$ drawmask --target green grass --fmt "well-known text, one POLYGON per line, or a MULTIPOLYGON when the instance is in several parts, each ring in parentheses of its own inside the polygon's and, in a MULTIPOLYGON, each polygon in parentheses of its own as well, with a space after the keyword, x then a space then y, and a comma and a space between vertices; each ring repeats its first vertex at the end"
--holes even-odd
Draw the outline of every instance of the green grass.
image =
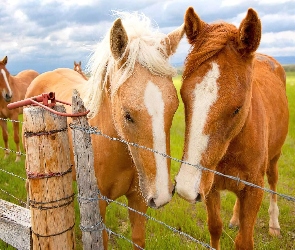
MULTIPOLYGON (((158 210, 148 209, 148 215, 194 237, 195 239, 209 244, 210 239, 206 219, 206 211, 204 203, 200 203, 193 205, 186 202, 175 195, 170 203, 158 210)), ((268 223, 269 219, 268 214, 269 196, 266 192, 259 212, 254 235, 255 249, 267 250, 288 249, 295 249, 295 203, 281 198, 277 199, 280 210, 280 214, 279 219, 281 227, 281 237, 277 238, 269 236, 268 231, 268 223)), ((295 148, 295 72, 287 72, 287 94, 289 102, 290 116, 289 133, 283 148, 283 152, 279 162, 279 175, 278 192, 295 197, 295 188, 294 184, 295 176, 295 163, 294 165, 295 148)), ((185 237, 178 234, 150 219, 147 224, 146 241, 146 249, 203 249, 200 244, 191 241, 185 237)), ((221 242, 221 249, 234 249, 234 240, 238 230, 228 229, 228 224, 232 214, 233 205, 235 201, 235 197, 232 193, 224 191, 222 194, 222 209, 221 213, 223 221, 223 232, 221 242)), ((107 213, 107 226, 116 233, 119 233, 130 239, 131 235, 127 209, 113 203, 109 205, 107 213)), ((181 159, 183 147, 184 125, 184 116, 183 105, 179 96, 180 104, 175 117, 171 131, 171 156, 176 158, 181 159)), ((5 190, 24 201, 26 200, 26 193, 24 187, 24 181, 20 179, 6 174, 0 171, 0 188, 5 190)), ((24 156, 20 163, 14 163, 15 156, 12 152, 8 160, 3 160, 4 152, 0 149, 0 168, 14 173, 25 178, 24 156)), ((110 244, 110 249, 131 249, 131 244, 115 236, 111 236, 110 244)), ((79 220, 77 203, 76 203, 77 219, 76 228, 77 238, 76 243, 78 249, 82 249, 81 237, 81 233, 78 226, 79 220)), ((0 198, 21 205, 19 201, 5 194, 0 189, 0 198)), ((177 174, 180 164, 173 161, 171 171, 172 179, 177 174)), ((3 242, 0 241, 0 249, 14 249, 3 242)), ((180 77, 174 79, 175 85, 179 91, 181 83, 180 77)), ((126 198, 122 197, 117 200, 126 204, 126 198)), ((12 137, 10 139, 13 150, 14 148, 12 137)), ((0 144, 3 147, 2 138, 0 144)))

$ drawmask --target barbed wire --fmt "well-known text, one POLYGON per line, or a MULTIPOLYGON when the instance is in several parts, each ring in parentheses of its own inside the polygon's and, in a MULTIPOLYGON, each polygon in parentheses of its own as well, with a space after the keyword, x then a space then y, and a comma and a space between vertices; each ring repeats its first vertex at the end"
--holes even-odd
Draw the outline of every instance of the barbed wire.
POLYGON ((0 149, 4 149, 2 150, 10 152, 17 154, 18 155, 26 156, 26 154, 20 151, 16 151, 11 149, 0 146, 0 149))
POLYGON ((193 164, 176 158, 169 155, 147 147, 137 144, 138 143, 129 142, 123 139, 110 136, 105 134, 100 131, 97 127, 89 126, 89 128, 82 127, 77 125, 69 124, 70 129, 76 129, 84 132, 90 134, 94 134, 102 136, 112 141, 116 141, 135 147, 147 150, 160 155, 166 158, 169 158, 174 161, 180 163, 192 166, 199 169, 199 170, 211 172, 211 173, 224 177, 237 181, 237 183, 242 183, 249 186, 260 189, 266 192, 271 194, 275 194, 285 199, 290 201, 295 202, 295 197, 279 193, 275 191, 268 189, 247 181, 243 180, 238 177, 233 176, 224 174, 217 171, 206 168, 198 164, 193 164))
POLYGON ((145 249, 141 247, 135 243, 131 240, 124 236, 120 234, 116 233, 110 229, 106 227, 105 226, 105 230, 110 234, 112 234, 118 237, 119 238, 120 238, 128 242, 133 245, 142 250, 143 250, 145 249))
POLYGON ((6 191, 1 188, 0 187, 0 191, 11 197, 15 199, 25 206, 26 208, 27 205, 28 204, 15 196, 6 191))
POLYGON ((7 118, 1 118, 0 116, 0 120, 11 122, 12 122, 22 123, 23 125, 23 122, 18 120, 14 120, 7 118))
MULTIPOLYGON (((277 195, 287 200, 295 202, 295 198, 291 196, 279 193, 274 191, 243 180, 238 177, 227 175, 214 170, 211 170, 197 164, 193 164, 173 157, 165 153, 160 152, 156 150, 143 146, 136 143, 130 142, 120 138, 112 137, 103 133, 96 127, 91 127, 87 128, 76 125, 70 124, 70 128, 79 130, 89 134, 94 134, 102 136, 112 141, 118 141, 127 145, 147 150, 160 155, 166 158, 169 158, 174 161, 180 163, 192 166, 197 168, 203 171, 208 171, 213 173, 236 181, 252 187, 261 189, 266 192, 277 195)), ((204 247, 210 249, 214 249, 208 244, 198 240, 187 234, 171 226, 148 215, 144 213, 138 211, 134 209, 123 203, 110 199, 105 196, 100 195, 100 199, 104 199, 109 203, 111 202, 126 208, 131 211, 135 212, 145 217, 150 220, 160 224, 164 226, 174 232, 189 239, 194 242, 200 244, 204 247)), ((105 230, 110 233, 129 242, 134 245, 141 249, 144 249, 137 245, 129 239, 122 235, 118 234, 114 232, 110 229, 105 227, 105 230)), ((0 188, 0 192, 1 191, 12 197, 17 200, 22 204, 27 205, 27 203, 21 200, 4 190, 0 188)), ((21 177, 5 170, 0 168, 0 172, 1 171, 26 181, 26 178, 21 177)), ((15 153, 22 155, 26 155, 26 154, 8 149, 0 146, 0 148, 15 153)), ((2 120, 14 122, 18 122, 23 123, 23 122, 15 120, 0 118, 2 120)), ((93 200, 93 197, 88 200, 93 200)), ((84 197, 83 199, 88 199, 84 197)))
POLYGON ((13 173, 8 171, 1 168, 0 167, 0 171, 4 172, 5 173, 13 176, 19 178, 23 180, 26 180, 26 178, 19 176, 13 173))
POLYGON ((115 200, 110 199, 107 197, 100 194, 100 199, 107 201, 109 203, 111 202, 126 208, 131 211, 135 212, 145 217, 150 220, 162 225, 169 229, 175 233, 179 233, 178 234, 187 238, 194 242, 199 244, 206 248, 211 249, 215 249, 208 244, 198 240, 194 238, 190 235, 181 231, 180 231, 173 227, 167 224, 166 223, 156 219, 142 212, 136 210, 123 203, 119 202, 115 200))
MULTIPOLYGON (((208 244, 198 240, 194 238, 190 235, 181 231, 180 231, 175 228, 171 226, 144 213, 134 209, 123 203, 115 200, 113 200, 105 196, 100 193, 100 190, 97 190, 96 195, 95 197, 83 197, 78 195, 77 197, 80 203, 81 202, 85 203, 92 202, 96 202, 99 200, 103 200, 107 202, 108 204, 113 203, 118 205, 138 214, 139 214, 147 219, 155 222, 169 229, 175 233, 179 233, 178 234, 187 238, 192 241, 201 245, 206 248, 210 249, 214 249, 208 244)), ((127 240, 131 242, 133 243, 131 244, 136 244, 134 243, 128 239, 127 240)), ((94 227, 93 231, 98 229, 94 227)), ((107 231, 111 229, 109 229, 105 228, 107 231)), ((87 227, 90 228, 92 227, 87 227)))

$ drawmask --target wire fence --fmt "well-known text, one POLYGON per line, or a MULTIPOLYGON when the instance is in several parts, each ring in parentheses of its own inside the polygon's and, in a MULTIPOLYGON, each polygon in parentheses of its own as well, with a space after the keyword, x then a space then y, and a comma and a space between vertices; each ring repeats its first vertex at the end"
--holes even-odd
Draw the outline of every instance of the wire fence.
POLYGON ((120 138, 112 137, 101 132, 98 128, 94 127, 89 127, 89 129, 82 127, 78 126, 74 126, 70 124, 70 128, 79 130, 89 134, 94 134, 102 136, 112 141, 118 141, 127 145, 147 150, 160 155, 164 157, 169 158, 174 161, 180 163, 192 166, 197 168, 203 171, 207 171, 223 177, 229 178, 229 179, 237 181, 237 186, 240 182, 242 183, 249 186, 263 190, 263 191, 271 194, 275 194, 285 199, 290 201, 295 202, 295 197, 280 193, 274 191, 260 186, 250 182, 243 180, 238 177, 233 176, 224 174, 220 172, 206 168, 200 165, 190 163, 176 158, 166 154, 144 146, 137 144, 138 143, 129 142, 125 140, 120 138))
MULTIPOLYGON (((201 166, 189 163, 166 154, 133 142, 129 142, 125 140, 120 138, 112 137, 101 132, 98 128, 94 127, 89 127, 89 129, 82 127, 70 124, 70 128, 82 131, 89 134, 94 134, 99 136, 103 136, 111 141, 118 141, 127 145, 147 150, 160 155, 164 157, 169 158, 174 161, 178 163, 186 164, 197 168, 203 171, 209 171, 217 175, 228 178, 237 182, 237 184, 242 183, 249 186, 263 190, 263 191, 271 194, 275 194, 291 202, 295 202, 295 197, 288 195, 280 193, 274 191, 257 185, 246 181, 234 176, 226 175, 217 171, 208 169, 201 166)), ((137 213, 143 216, 147 219, 153 221, 177 234, 185 237, 192 242, 196 243, 207 249, 214 249, 208 244, 192 237, 192 236, 173 227, 144 213, 138 211, 121 202, 115 201, 117 200, 112 200, 107 197, 100 194, 98 189, 97 197, 83 197, 77 196, 77 199, 81 202, 89 202, 96 201, 99 199, 105 200, 108 203, 113 203, 121 207, 123 207, 129 210, 137 213)), ((139 249, 143 249, 139 246, 138 246, 126 237, 120 234, 113 231, 109 228, 101 221, 94 225, 80 225, 80 229, 86 231, 102 230, 105 229, 108 233, 113 235, 126 241, 133 245, 135 244, 139 249)), ((28 204, 0 187, 0 191, 10 196, 15 199, 20 203, 25 206, 28 204)), ((12 176, 21 179, 22 181, 26 181, 26 178, 20 176, 1 168, 0 167, 0 172, 11 175, 12 176)), ((26 154, 22 152, 18 152, 10 149, 4 148, 0 146, 0 149, 25 156, 26 154)), ((23 123, 20 121, 15 121, 13 120, 0 118, 2 120, 13 122, 18 122, 23 123)))

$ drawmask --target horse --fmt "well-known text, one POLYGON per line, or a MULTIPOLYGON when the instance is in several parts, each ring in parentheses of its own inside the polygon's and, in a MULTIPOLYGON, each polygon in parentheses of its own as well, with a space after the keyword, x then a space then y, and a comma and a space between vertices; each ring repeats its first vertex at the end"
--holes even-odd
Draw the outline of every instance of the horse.
MULTIPOLYGON (((239 228, 235 241, 235 249, 253 249, 254 245, 253 235, 255 222, 263 197, 263 190, 246 184, 248 182, 263 187, 265 173, 271 190, 276 191, 278 176, 278 162, 285 139, 288 132, 288 124, 289 114, 286 93, 286 75, 281 65, 272 57, 256 52, 259 46, 261 37, 261 22, 256 11, 250 7, 238 28, 231 24, 224 22, 209 24, 199 18, 192 7, 188 7, 184 17, 185 31, 188 41, 191 45, 191 49, 186 58, 182 80, 181 95, 185 108, 185 138, 182 162, 178 173, 175 179, 176 185, 175 189, 179 196, 192 203, 197 201, 204 200, 206 205, 208 227, 210 234, 210 245, 216 249, 220 249, 220 238, 222 231, 222 221, 220 215, 220 190, 229 190, 237 196, 229 226, 234 226, 239 228), (227 176, 237 177, 235 179, 227 178, 227 176)), ((280 226, 278 220, 279 211, 276 194, 271 192, 269 211, 269 234, 276 236, 280 234, 280 226)))
POLYGON ((83 71, 81 66, 81 62, 80 60, 78 64, 75 60, 74 62, 74 67, 73 69, 80 74, 81 74, 82 77, 86 80, 88 80, 88 78, 83 71))
MULTIPOLYGON (((169 63, 169 58, 175 51, 184 34, 183 25, 166 35, 159 31, 145 15, 137 13, 123 13, 119 15, 106 35, 98 44, 87 65, 91 73, 88 82, 78 73, 70 69, 60 68, 42 74, 35 79, 27 90, 26 98, 32 97, 42 93, 54 91, 57 99, 64 101, 71 102, 73 89, 77 89, 86 107, 90 112, 88 116, 90 125, 99 128, 103 134, 129 141, 153 149, 153 151, 142 148, 124 144, 117 140, 113 141, 101 136, 91 135, 94 154, 94 165, 97 182, 100 193, 109 199, 114 200, 124 195, 127 197, 129 207, 143 213, 149 208, 160 208, 171 200, 174 187, 170 177, 171 160, 157 153, 158 152, 170 154, 170 129, 173 117, 178 107, 179 102, 172 78, 176 73, 176 69, 169 63)), ((129 217, 131 224, 133 247, 136 249, 145 247, 145 231, 146 217, 129 209, 129 217)), ((107 205, 105 200, 100 199, 99 204, 101 215, 104 223, 107 205)), ((107 232, 103 230, 104 248, 107 248, 108 242, 107 232)))
POLYGON ((1 91, 0 100, 0 119, 0 125, 2 129, 2 135, 4 143, 5 149, 5 153, 4 157, 5 159, 9 156, 10 150, 9 151, 8 134, 7 123, 6 119, 8 118, 14 121, 13 124, 14 137, 14 141, 16 145, 16 149, 17 153, 15 162, 19 162, 21 159, 20 153, 20 148, 19 125, 18 118, 19 114, 22 114, 22 108, 11 110, 7 108, 7 105, 12 102, 18 101, 24 99, 25 94, 27 88, 33 79, 39 75, 39 73, 33 70, 26 70, 22 71, 15 76, 12 76, 7 69, 6 65, 8 61, 8 57, 6 55, 0 62, 0 93, 1 91))

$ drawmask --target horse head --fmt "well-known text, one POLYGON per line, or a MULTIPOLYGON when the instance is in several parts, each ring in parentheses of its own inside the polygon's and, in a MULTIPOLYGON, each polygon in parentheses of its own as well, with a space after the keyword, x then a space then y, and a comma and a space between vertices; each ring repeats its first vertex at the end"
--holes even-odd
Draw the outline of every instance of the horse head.
POLYGON ((1 94, 3 98, 6 102, 10 102, 12 98, 13 93, 12 92, 9 81, 10 77, 10 74, 6 68, 6 63, 7 65, 8 59, 6 55, 0 62, 0 82, 1 94))
POLYGON ((112 86, 113 120, 119 135, 123 139, 154 150, 154 152, 146 149, 132 146, 128 146, 139 175, 140 185, 143 196, 146 200, 148 205, 155 208, 162 206, 171 200, 172 194, 174 188, 170 179, 170 160, 159 153, 166 154, 170 154, 170 129, 173 117, 177 109, 179 103, 176 90, 171 79, 174 71, 168 63, 167 59, 175 50, 184 32, 182 27, 164 37, 157 43, 149 39, 145 41, 134 38, 129 38, 127 33, 122 23, 121 19, 117 19, 112 28, 110 37, 111 45, 111 52, 115 60, 115 74, 120 73, 129 67, 133 68, 132 73, 120 86, 112 86), (133 49, 138 49, 138 45, 146 49, 144 49, 135 55, 133 49), (156 58, 160 61, 153 61, 152 57, 156 58), (150 53, 151 57, 146 56, 150 53))
POLYGON ((185 13, 185 30, 188 42, 193 46, 186 59, 181 90, 181 96, 185 106, 186 126, 183 160, 196 166, 193 166, 183 163, 176 178, 176 190, 180 196, 191 202, 199 200, 201 194, 204 198, 211 189, 214 178, 214 171, 226 152, 230 143, 242 129, 249 114, 251 114, 252 69, 254 53, 259 46, 261 35, 261 24, 257 14, 253 9, 249 9, 247 15, 238 28, 233 25, 221 22, 221 23, 208 24, 201 20, 192 7, 185 13))
MULTIPOLYGON (((172 196, 173 186, 170 177, 170 160, 162 155, 170 153, 170 129, 173 117, 179 103, 176 90, 173 84, 172 77, 176 74, 176 70, 169 63, 169 58, 175 51, 184 33, 183 26, 166 35, 156 31, 150 31, 146 26, 144 17, 140 22, 132 20, 128 22, 128 18, 117 18, 109 32, 106 44, 110 51, 99 49, 97 55, 93 54, 93 59, 100 56, 104 58, 96 63, 90 60, 94 68, 90 82, 97 76, 104 82, 99 88, 107 88, 106 94, 110 99, 113 124, 119 137, 124 140, 133 143, 128 145, 128 149, 138 173, 140 188, 142 195, 150 207, 158 208, 169 202, 172 196), (134 143, 141 146, 137 148, 134 143), (100 66, 101 70, 97 70, 100 66)), ((98 101, 92 106, 90 100, 87 107, 94 111, 98 101)), ((94 91, 89 90, 95 100, 104 99, 95 97, 94 91)), ((101 81, 93 80, 97 83, 101 81)))
POLYGON ((73 69, 79 73, 83 72, 82 71, 81 65, 81 61, 78 62, 78 64, 75 60, 74 63, 74 68, 73 69))

